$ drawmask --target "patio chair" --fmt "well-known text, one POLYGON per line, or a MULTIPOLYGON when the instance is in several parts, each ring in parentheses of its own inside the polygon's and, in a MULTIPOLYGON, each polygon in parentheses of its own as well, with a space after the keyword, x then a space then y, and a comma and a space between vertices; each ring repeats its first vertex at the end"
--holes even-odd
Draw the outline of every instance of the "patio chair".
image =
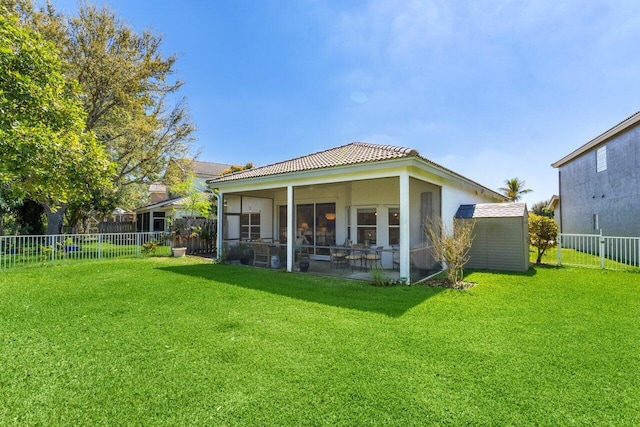
POLYGON ((368 268, 372 268, 376 266, 376 264, 379 264, 380 268, 381 269, 382 269, 381 258, 383 247, 377 247, 375 250, 369 251, 364 255, 364 260, 368 268))
POLYGON ((269 246, 265 244, 255 245, 253 249, 254 251, 254 259, 253 266, 263 266, 267 268, 269 267, 270 259, 270 255, 269 246))
POLYGON ((393 270, 399 270, 400 260, 400 258, 399 245, 391 245, 392 251, 393 270))
POLYGON ((330 248, 330 262, 331 266, 337 268, 341 266, 343 268, 346 266, 347 262, 346 258, 347 254, 345 251, 337 248, 330 248))
POLYGON ((346 262, 348 263, 352 270, 356 267, 356 263, 360 267, 362 267, 362 257, 363 259, 362 251, 363 250, 359 249, 350 248, 349 251, 345 257, 346 262))

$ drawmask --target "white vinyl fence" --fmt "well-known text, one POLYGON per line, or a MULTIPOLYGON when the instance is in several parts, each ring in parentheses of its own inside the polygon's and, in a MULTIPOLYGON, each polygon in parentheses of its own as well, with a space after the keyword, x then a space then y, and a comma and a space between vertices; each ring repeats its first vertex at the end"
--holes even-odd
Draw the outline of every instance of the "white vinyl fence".
POLYGON ((139 257, 145 254, 153 254, 168 255, 170 251, 170 242, 165 240, 165 235, 161 232, 146 232, 144 233, 115 233, 93 234, 40 235, 18 236, 0 236, 0 270, 22 267, 50 265, 81 260, 96 260, 119 257, 139 257))
POLYGON ((557 255, 559 265, 572 265, 611 269, 616 270, 636 269, 640 268, 640 237, 623 237, 605 236, 601 234, 589 235, 560 233, 558 237, 557 255))

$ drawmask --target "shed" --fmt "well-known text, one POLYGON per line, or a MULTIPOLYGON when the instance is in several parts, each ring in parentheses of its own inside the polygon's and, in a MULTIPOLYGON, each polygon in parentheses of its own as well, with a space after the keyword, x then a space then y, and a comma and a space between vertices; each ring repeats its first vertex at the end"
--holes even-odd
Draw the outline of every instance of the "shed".
POLYGON ((467 268, 498 270, 519 271, 526 271, 529 267, 528 213, 526 203, 490 203, 486 204, 479 204, 461 205, 454 218, 465 220, 475 220, 474 233, 475 237, 469 254, 470 258, 466 266, 467 268))

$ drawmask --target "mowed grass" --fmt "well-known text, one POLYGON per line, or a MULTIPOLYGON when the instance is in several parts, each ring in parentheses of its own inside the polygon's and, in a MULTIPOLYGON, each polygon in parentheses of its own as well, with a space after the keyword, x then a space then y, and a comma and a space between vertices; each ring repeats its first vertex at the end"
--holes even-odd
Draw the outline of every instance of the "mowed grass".
POLYGON ((238 266, 213 265, 194 258, 147 258, 9 271, 0 273, 0 425, 524 425, 640 425, 640 276, 636 273, 570 268, 537 267, 524 274, 473 272, 466 278, 479 284, 467 292, 419 286, 381 288, 362 283, 238 266))

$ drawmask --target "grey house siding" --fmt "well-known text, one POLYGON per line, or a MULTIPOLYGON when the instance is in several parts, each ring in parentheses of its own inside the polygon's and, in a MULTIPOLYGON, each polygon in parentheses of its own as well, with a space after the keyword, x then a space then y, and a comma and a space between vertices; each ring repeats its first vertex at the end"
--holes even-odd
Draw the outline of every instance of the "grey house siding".
POLYGON ((456 214, 456 218, 466 220, 475 220, 474 235, 475 235, 469 255, 470 259, 465 268, 495 270, 518 271, 526 271, 529 267, 528 214, 525 203, 503 203, 496 204, 462 205, 456 214))
POLYGON ((640 126, 636 125, 618 134, 576 158, 559 167, 560 204, 561 208, 559 221, 562 233, 590 234, 599 232, 594 223, 594 215, 598 216, 598 226, 606 236, 640 236, 640 126), (607 155, 607 170, 596 173, 596 150, 606 145, 607 155))

